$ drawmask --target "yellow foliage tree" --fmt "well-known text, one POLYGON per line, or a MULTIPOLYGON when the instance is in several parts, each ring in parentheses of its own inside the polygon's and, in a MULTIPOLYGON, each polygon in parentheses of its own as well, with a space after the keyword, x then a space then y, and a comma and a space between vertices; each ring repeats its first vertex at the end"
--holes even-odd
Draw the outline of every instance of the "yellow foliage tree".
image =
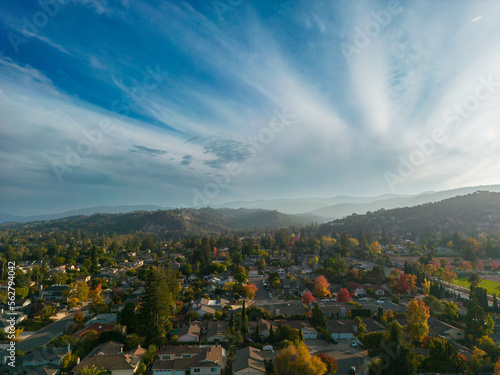
POLYGON ((324 362, 319 358, 311 355, 307 347, 304 343, 296 343, 284 349, 277 355, 275 363, 275 373, 278 375, 322 375, 326 373, 327 368, 324 362))
POLYGON ((415 298, 409 302, 407 309, 407 316, 408 324, 406 328, 410 336, 413 340, 420 341, 426 337, 429 331, 428 320, 430 316, 430 310, 424 301, 420 301, 415 298))
POLYGON ((422 286, 424 295, 428 295, 430 294, 430 290, 431 284, 430 280, 424 279, 424 283, 423 281, 422 286))

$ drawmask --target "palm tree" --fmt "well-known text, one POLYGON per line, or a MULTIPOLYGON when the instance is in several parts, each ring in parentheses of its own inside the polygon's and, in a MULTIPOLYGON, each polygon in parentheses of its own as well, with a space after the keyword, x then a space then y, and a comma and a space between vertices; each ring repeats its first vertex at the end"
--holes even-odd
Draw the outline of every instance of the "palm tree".
POLYGON ((103 368, 98 369, 95 365, 91 365, 93 366, 88 366, 81 368, 78 374, 81 375, 106 375, 109 373, 103 368))

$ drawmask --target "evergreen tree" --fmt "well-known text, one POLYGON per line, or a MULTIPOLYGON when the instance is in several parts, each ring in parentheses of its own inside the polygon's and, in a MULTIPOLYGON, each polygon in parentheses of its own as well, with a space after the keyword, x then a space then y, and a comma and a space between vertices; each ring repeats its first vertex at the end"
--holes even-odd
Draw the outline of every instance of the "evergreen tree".
POLYGON ((496 294, 493 294, 493 312, 498 312, 498 304, 496 294))
POLYGON ((272 324, 271 323, 269 337, 269 341, 270 343, 274 343, 275 339, 274 338, 274 329, 272 324))
POLYGON ((327 327, 326 326, 326 318, 323 312, 319 307, 316 303, 312 311, 311 323, 314 327, 318 329, 318 327, 323 328, 327 327))
POLYGON ((145 344, 148 345, 152 344, 161 345, 164 339, 174 311, 174 303, 171 292, 168 287, 165 273, 155 267, 150 267, 146 281, 145 290, 138 313, 139 319, 140 334, 145 337, 145 344))
POLYGON ((234 327, 234 316, 232 311, 231 314, 229 322, 229 326, 230 328, 234 327))
POLYGON ((255 336, 254 339, 256 343, 259 343, 260 341, 260 323, 259 319, 257 319, 257 323, 255 332, 255 336))

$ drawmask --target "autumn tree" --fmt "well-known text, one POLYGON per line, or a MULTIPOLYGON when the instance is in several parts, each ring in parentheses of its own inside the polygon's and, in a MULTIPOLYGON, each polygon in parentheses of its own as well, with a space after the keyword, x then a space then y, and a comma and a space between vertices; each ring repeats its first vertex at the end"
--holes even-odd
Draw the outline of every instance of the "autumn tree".
POLYGON ((315 302, 313 295, 309 292, 307 292, 302 295, 302 303, 306 304, 310 304, 315 302))
POLYGON ((429 331, 428 320, 430 316, 430 312, 429 308, 424 301, 420 301, 415 298, 410 301, 407 307, 407 317, 408 323, 406 329, 412 339, 416 341, 420 341, 426 337, 429 331))
POLYGON ((320 353, 314 356, 317 357, 326 365, 327 369, 327 373, 332 374, 336 374, 338 367, 337 363, 335 359, 329 355, 325 353, 320 353))
POLYGON ((253 299, 255 298, 256 291, 258 290, 257 286, 253 284, 250 284, 243 286, 243 293, 246 298, 253 299))
POLYGON ((460 268, 463 270, 472 270, 473 268, 473 266, 471 262, 469 261, 464 261, 461 266, 460 268))
POLYGON ((281 351, 276 357, 275 364, 275 373, 278 375, 324 375, 327 371, 327 366, 318 356, 311 356, 307 347, 304 343, 300 342, 289 346, 281 351))
POLYGON ((424 295, 429 295, 431 286, 431 281, 424 278, 424 280, 422 284, 423 292, 424 295))
POLYGON ((350 298, 350 294, 348 290, 345 288, 341 288, 337 294, 337 302, 349 302, 350 298))
POLYGON ((329 284, 327 280, 324 276, 320 275, 315 279, 314 284, 314 295, 315 295, 319 297, 331 297, 331 293, 329 289, 330 284, 329 284))

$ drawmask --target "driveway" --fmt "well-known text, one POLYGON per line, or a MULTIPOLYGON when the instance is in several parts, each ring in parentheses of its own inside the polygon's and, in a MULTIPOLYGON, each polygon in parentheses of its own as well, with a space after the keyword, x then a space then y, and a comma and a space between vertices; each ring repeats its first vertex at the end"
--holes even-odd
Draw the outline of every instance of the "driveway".
POLYGON ((366 351, 351 347, 351 340, 339 340, 339 344, 329 344, 323 340, 304 340, 312 355, 313 354, 317 354, 322 352, 330 355, 337 361, 338 367, 337 375, 348 374, 351 366, 355 366, 359 372, 367 375, 366 366, 371 360, 366 351))

